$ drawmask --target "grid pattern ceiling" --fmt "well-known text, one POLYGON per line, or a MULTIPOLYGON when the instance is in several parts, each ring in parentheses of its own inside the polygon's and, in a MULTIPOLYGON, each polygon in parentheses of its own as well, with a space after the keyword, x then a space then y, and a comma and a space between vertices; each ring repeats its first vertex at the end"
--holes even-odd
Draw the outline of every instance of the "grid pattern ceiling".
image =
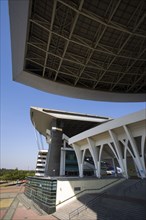
POLYGON ((76 87, 112 92, 125 93, 146 93, 146 0, 58 0, 32 0, 30 3, 30 14, 28 20, 28 29, 26 47, 25 64, 24 69, 31 73, 52 81, 76 87))

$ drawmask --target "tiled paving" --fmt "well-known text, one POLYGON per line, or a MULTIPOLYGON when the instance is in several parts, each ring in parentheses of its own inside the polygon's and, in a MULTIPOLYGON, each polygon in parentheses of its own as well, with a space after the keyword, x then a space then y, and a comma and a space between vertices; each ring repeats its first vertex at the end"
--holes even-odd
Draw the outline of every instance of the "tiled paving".
MULTIPOLYGON (((78 215, 75 216, 71 219, 76 220, 95 220, 100 219, 108 220, 106 219, 119 220, 145 220, 146 214, 145 205, 142 204, 145 203, 145 187, 146 181, 141 181, 129 189, 129 185, 128 186, 128 190, 125 195, 125 188, 128 184, 133 184, 132 180, 126 180, 125 182, 114 188, 108 191, 108 193, 91 205, 87 206, 85 210, 78 215), (137 199, 132 197, 134 193, 140 195, 137 199), (123 194, 126 197, 123 201, 123 194)), ((87 202, 86 200, 91 200, 93 195, 89 195, 85 197, 79 198, 78 200, 64 206, 57 210, 57 212, 52 215, 48 215, 46 212, 42 213, 35 209, 35 208, 31 203, 26 206, 23 202, 24 196, 23 191, 24 193, 24 186, 2 187, 0 185, 0 197, 1 201, 0 214, 0 220, 21 220, 25 219, 32 220, 55 220, 60 219, 65 220, 69 219, 69 213, 87 202)))
POLYGON ((15 185, 13 186, 7 186, 9 187, 0 186, 0 219, 3 220, 21 220, 25 219, 30 220, 56 220, 56 218, 54 216, 46 214, 41 215, 34 209, 30 209, 32 208, 27 209, 19 200, 17 196, 23 193, 24 191, 24 187, 23 185, 19 186, 15 185))
POLYGON ((14 199, 8 199, 10 198, 6 199, 1 199, 0 202, 0 207, 1 209, 6 208, 10 206, 13 200, 14 199))
POLYGON ((12 220, 28 219, 35 220, 46 220, 44 219, 51 220, 56 220, 56 218, 50 215, 47 215, 47 214, 43 216, 40 216, 31 209, 29 209, 29 210, 25 208, 22 204, 19 204, 19 205, 14 214, 12 220))
POLYGON ((2 219, 6 213, 7 209, 0 209, 0 219, 2 219))

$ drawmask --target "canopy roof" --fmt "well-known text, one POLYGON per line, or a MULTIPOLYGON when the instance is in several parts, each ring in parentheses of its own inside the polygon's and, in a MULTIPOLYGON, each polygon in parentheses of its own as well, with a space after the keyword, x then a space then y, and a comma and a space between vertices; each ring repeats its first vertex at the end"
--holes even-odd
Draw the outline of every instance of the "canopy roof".
POLYGON ((120 101, 146 101, 146 18, 146 4, 144 0, 91 0, 60 0, 22 1, 9 1, 10 11, 13 63, 13 74, 15 80, 44 91, 62 95, 80 98, 97 100, 120 101))
POLYGON ((46 136, 46 131, 47 129, 51 129, 52 123, 52 122, 54 119, 58 119, 62 121, 63 131, 68 137, 70 137, 80 133, 81 132, 94 127, 109 120, 111 120, 111 118, 105 117, 95 116, 97 115, 81 114, 72 112, 68 112, 56 110, 46 109, 34 107, 31 107, 30 112, 32 122, 35 127, 42 135, 46 136))

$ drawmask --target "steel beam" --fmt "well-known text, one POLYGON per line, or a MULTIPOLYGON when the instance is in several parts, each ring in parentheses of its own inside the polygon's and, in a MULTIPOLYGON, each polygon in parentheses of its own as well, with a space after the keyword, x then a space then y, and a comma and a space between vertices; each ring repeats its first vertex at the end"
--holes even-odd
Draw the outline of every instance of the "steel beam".
MULTIPOLYGON (((53 26, 53 25, 55 17, 55 13, 57 4, 57 0, 54 0, 53 9, 51 21, 50 29, 52 32, 53 26)), ((44 63, 43 72, 42 76, 44 77, 45 73, 45 70, 48 57, 48 53, 46 53, 46 55, 44 63)), ((52 33, 50 33, 48 39, 46 51, 48 51, 50 46, 51 41, 52 33)))

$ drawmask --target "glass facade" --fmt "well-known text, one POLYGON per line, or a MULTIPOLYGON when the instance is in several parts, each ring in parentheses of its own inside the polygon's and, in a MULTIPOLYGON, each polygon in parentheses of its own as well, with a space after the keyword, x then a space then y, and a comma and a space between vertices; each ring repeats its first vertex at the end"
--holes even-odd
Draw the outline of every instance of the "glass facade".
POLYGON ((39 207, 49 214, 50 214, 56 211, 56 194, 57 184, 57 180, 53 179, 49 179, 33 177, 28 177, 27 179, 27 183, 25 188, 25 192, 24 192, 26 196, 32 200, 37 204, 39 205, 39 207))
POLYGON ((66 151, 65 167, 65 175, 68 176, 78 176, 79 174, 77 160, 76 156, 74 151, 66 151))

